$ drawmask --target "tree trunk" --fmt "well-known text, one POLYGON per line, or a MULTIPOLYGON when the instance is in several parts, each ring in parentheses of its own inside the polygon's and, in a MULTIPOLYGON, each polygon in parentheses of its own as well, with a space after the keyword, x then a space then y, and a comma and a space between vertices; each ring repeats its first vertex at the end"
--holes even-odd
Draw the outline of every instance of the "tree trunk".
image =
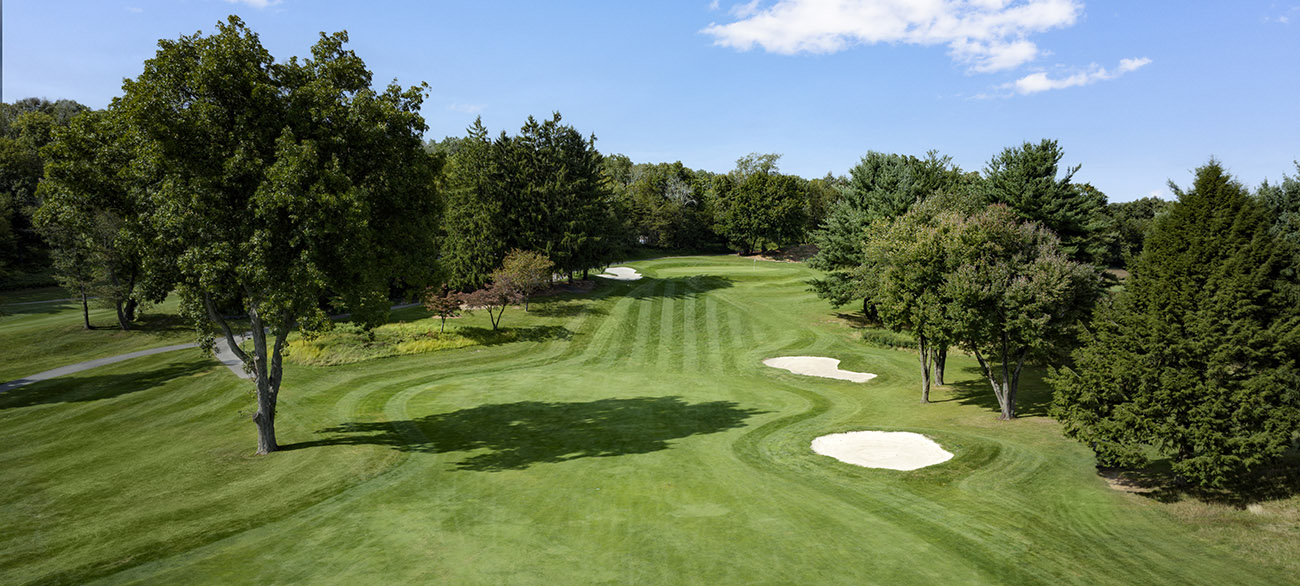
POLYGON ((263 384, 263 378, 259 376, 257 397, 258 409, 253 418, 257 428, 257 455, 265 455, 278 450, 274 424, 276 407, 274 399, 267 386, 263 384))
POLYGON ((80 289, 80 295, 83 308, 83 313, 84 329, 89 330, 93 329, 89 321, 88 312, 88 298, 84 285, 80 289))
POLYGON ((935 384, 941 386, 945 385, 944 371, 946 364, 946 358, 948 351, 948 345, 940 345, 932 353, 932 358, 934 369, 934 374, 935 384))
POLYGON ((1002 365, 1002 377, 1000 383, 992 365, 985 360, 980 352, 976 350, 975 355, 993 390, 999 405, 1000 414, 999 420, 1009 420, 1015 418, 1014 396, 1010 393, 1008 374, 1005 361, 1006 355, 1005 349, 1003 353, 1004 361, 1002 365))
POLYGON ((440 334, 445 332, 445 325, 446 317, 441 317, 440 330, 440 334))
POLYGON ((136 318, 136 314, 139 304, 134 298, 128 298, 124 306, 125 317, 128 323, 133 323, 136 318))
POLYGON ((127 318, 125 304, 119 299, 115 304, 116 312, 120 328, 124 331, 130 331, 130 320, 127 318))
POLYGON ((922 392, 921 403, 925 404, 929 403, 929 395, 931 383, 930 360, 930 349, 924 336, 918 336, 920 360, 922 370, 921 383, 921 388, 922 392))
POLYGON ((582 280, 584 280, 585 281, 589 279, 589 270, 588 268, 584 268, 582 274, 582 280))
POLYGON ((248 313, 253 343, 253 357, 249 356, 238 344, 228 324, 217 310, 210 296, 205 295, 204 300, 210 319, 219 325, 233 353, 247 364, 251 364, 256 385, 257 412, 252 417, 257 429, 257 455, 264 455, 279 450, 274 425, 276 408, 282 373, 282 354, 290 324, 279 324, 273 348, 268 353, 266 328, 258 311, 258 302, 250 302, 248 313))

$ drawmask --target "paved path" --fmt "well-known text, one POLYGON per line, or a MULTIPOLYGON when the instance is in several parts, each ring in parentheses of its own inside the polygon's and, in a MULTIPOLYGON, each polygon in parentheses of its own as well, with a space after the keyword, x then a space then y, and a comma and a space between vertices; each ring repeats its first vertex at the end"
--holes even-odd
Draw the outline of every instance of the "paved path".
MULTIPOLYGON (((50 300, 28 301, 26 302, 0 303, 0 306, 22 306, 43 304, 62 303, 71 303, 75 302, 79 303, 80 299, 54 299, 50 300)), ((88 300, 93 300, 97 298, 88 298, 88 300)))
MULTIPOLYGON (((150 349, 68 365, 0 384, 0 393, 37 382, 67 375, 135 358, 183 349, 196 348, 197 343, 188 343, 150 349)), ((236 356, 223 336, 215 340, 215 357, 238 377, 252 380, 252 376, 245 372, 243 362, 236 356)), ((391 306, 390 311, 420 306, 420 303, 408 303, 391 306)), ((242 344, 251 335, 250 331, 235 336, 238 343, 242 344)), ((345 319, 351 314, 343 314, 331 317, 335 319, 345 319)), ((29 303, 49 303, 53 301, 41 301, 29 303)))
MULTIPOLYGON (((6 391, 38 382, 136 358, 179 350, 197 348, 197 343, 186 343, 143 350, 74 364, 53 369, 4 383, 0 384, 0 392, 6 391)), ((217 359, 239 377, 251 380, 251 376, 245 373, 243 363, 234 354, 223 337, 216 341, 215 355, 217 359)), ((241 344, 250 334, 246 333, 235 337, 241 344)))
POLYGON ((8 382, 0 385, 0 392, 23 386, 37 382, 103 366, 130 359, 177 350, 197 347, 196 343, 189 343, 149 349, 105 358, 92 360, 57 368, 8 382))

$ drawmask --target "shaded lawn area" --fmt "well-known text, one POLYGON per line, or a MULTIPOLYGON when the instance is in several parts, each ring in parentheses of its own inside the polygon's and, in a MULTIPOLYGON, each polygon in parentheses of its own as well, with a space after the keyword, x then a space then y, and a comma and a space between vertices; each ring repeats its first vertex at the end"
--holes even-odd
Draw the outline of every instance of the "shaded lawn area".
POLYGON ((8 315, 0 317, 0 348, 5 348, 5 360, 0 363, 0 383, 79 362, 156 347, 191 342, 195 339, 194 331, 176 315, 176 304, 174 299, 143 312, 131 331, 120 330, 114 310, 92 307, 90 314, 93 330, 84 330, 80 304, 67 302, 4 307, 8 315))

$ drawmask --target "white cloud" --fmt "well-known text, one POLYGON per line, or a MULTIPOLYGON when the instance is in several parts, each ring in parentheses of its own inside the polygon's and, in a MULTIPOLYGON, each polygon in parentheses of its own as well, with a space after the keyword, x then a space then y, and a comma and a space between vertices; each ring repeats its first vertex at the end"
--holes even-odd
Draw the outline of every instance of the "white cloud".
POLYGON ((447 106, 447 109, 452 111, 469 114, 478 114, 482 112, 485 106, 481 104, 468 104, 452 103, 447 106))
POLYGON ((1034 73, 1023 77, 1003 87, 1007 89, 1011 89, 1022 95, 1032 94, 1047 91, 1087 85, 1100 81, 1113 79, 1125 74, 1136 70, 1152 62, 1150 58, 1135 58, 1123 59, 1113 72, 1094 64, 1088 71, 1078 72, 1062 78, 1054 78, 1043 72, 1034 73))
POLYGON ((779 0, 765 8, 755 1, 733 7, 731 13, 737 20, 726 24, 712 24, 701 31, 714 37, 715 44, 745 51, 758 47, 771 52, 785 54, 838 52, 855 45, 898 43, 926 46, 947 45, 951 57, 975 71, 988 72, 1012 69, 1036 58, 1041 52, 1027 37, 1033 34, 1073 25, 1083 10, 1079 0, 779 0))
POLYGON ((241 3, 258 9, 262 9, 279 4, 283 0, 226 0, 227 2, 239 4, 241 3))
POLYGON ((1276 16, 1265 16, 1264 21, 1267 22, 1271 22, 1286 25, 1290 24, 1292 15, 1300 14, 1300 6, 1292 6, 1281 14, 1276 16))
POLYGON ((709 5, 708 8, 709 11, 715 11, 719 9, 719 0, 712 0, 709 5))

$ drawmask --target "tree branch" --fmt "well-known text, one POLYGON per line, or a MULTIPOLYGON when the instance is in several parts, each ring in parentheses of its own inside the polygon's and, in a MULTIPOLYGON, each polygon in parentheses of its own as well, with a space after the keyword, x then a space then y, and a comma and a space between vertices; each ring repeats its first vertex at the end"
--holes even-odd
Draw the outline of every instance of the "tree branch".
POLYGON ((240 347, 236 341, 232 331, 226 321, 217 310, 209 293, 204 292, 204 302, 210 319, 219 325, 224 335, 232 352, 243 362, 248 365, 251 362, 249 357, 240 347))

